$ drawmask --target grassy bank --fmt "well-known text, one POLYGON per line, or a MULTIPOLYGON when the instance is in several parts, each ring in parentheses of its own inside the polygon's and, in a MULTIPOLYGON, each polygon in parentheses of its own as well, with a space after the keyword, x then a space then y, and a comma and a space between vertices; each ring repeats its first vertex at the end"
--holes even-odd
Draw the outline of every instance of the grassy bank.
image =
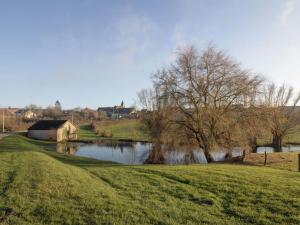
POLYGON ((300 224, 300 173, 269 168, 249 166, 216 164, 206 165, 174 166, 125 166, 84 158, 75 157, 44 151, 40 145, 46 143, 37 141, 33 141, 21 136, 4 138, 0 143, 0 224, 130 224, 295 224, 300 224))
POLYGON ((83 124, 85 125, 81 125, 78 130, 78 139, 83 140, 95 140, 99 139, 99 136, 97 135, 96 134, 92 128, 90 124, 83 124))
MULTIPOLYGON (((300 145, 300 127, 296 127, 294 132, 287 136, 283 139, 283 145, 287 145, 291 144, 300 145)), ((270 134, 265 134, 263 137, 259 138, 258 139, 258 144, 261 145, 270 145, 272 142, 272 135, 270 134)))
POLYGON ((137 120, 107 120, 109 121, 94 122, 95 129, 88 124, 81 126, 78 135, 80 139, 85 140, 105 139, 114 140, 121 140, 144 141, 149 141, 149 138, 143 131, 141 123, 137 120))
MULTIPOLYGON (((147 135, 143 130, 142 125, 140 121, 131 119, 132 120, 110 120, 98 122, 94 122, 95 128, 94 130, 89 124, 84 124, 79 127, 79 131, 78 135, 80 140, 95 140, 99 139, 120 140, 145 141, 149 141, 151 139, 147 135)), ((300 145, 300 128, 296 128, 296 132, 288 136, 283 139, 283 145, 296 144, 300 145)), ((263 137, 258 139, 258 143, 260 146, 269 145, 272 143, 272 136, 267 134, 263 137)))
MULTIPOLYGON (((269 167, 288 170, 293 171, 298 171, 298 166, 299 162, 298 157, 299 152, 276 152, 274 153, 267 153, 266 166, 269 167)), ((264 154, 256 153, 251 153, 251 154, 245 156, 244 162, 251 165, 262 166, 264 165, 265 161, 265 156, 264 154)))

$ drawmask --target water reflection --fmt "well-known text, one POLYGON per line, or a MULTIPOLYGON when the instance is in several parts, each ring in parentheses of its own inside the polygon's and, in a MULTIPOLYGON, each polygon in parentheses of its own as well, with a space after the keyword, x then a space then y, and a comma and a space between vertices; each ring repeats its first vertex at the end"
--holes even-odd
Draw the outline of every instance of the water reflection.
POLYGON ((281 152, 291 152, 300 151, 300 146, 296 145, 292 145, 288 146, 282 147, 282 151, 277 151, 273 149, 275 148, 271 147, 260 147, 257 149, 257 153, 261 153, 268 152, 266 153, 281 152))
MULTIPOLYGON (((95 144, 75 143, 59 143, 53 148, 58 152, 77 156, 81 156, 88 157, 100 160, 109 161, 125 164, 144 164, 148 157, 152 147, 151 143, 133 142, 107 141, 102 141, 95 144)), ((182 147, 178 149, 171 149, 165 152, 165 163, 170 164, 183 164, 190 163, 191 155, 192 153, 193 163, 205 163, 207 162, 204 154, 202 150, 198 148, 191 149, 186 147, 182 147)), ((211 153, 212 156, 215 161, 222 161, 226 160, 226 150, 220 150, 212 151, 211 153)), ((274 152, 274 149, 270 147, 260 147, 257 149, 257 153, 264 153, 265 151, 268 153, 274 152)), ((234 148, 232 154, 233 158, 234 157, 242 156, 244 150, 240 148, 234 148)), ((300 151, 300 146, 290 146, 283 148, 283 152, 294 151, 300 151)))
MULTIPOLYGON (((125 164, 144 164, 148 157, 152 147, 151 143, 133 142, 105 141, 102 141, 95 144, 73 143, 58 143, 56 147, 56 151, 62 153, 78 156, 88 157, 106 161, 110 161, 125 164)), ((206 159, 204 154, 202 150, 198 148, 190 149, 183 147, 179 149, 171 149, 165 152, 165 163, 170 164, 185 164, 190 163, 191 154, 193 154, 194 163, 206 163, 206 159)), ((215 161, 220 161, 225 160, 226 156, 226 150, 220 150, 212 152, 212 156, 215 161)), ((233 157, 242 155, 242 149, 233 149, 233 157)))
POLYGON ((103 142, 99 142, 95 144, 73 143, 57 143, 57 152, 80 156, 88 157, 106 161, 110 161, 125 164, 143 164, 149 156, 149 152, 151 148, 151 144, 147 143, 135 142, 121 142, 113 141, 109 142, 104 140, 103 142))
POLYGON ((79 147, 79 145, 74 143, 57 143, 56 147, 56 151, 60 153, 63 153, 72 155, 76 155, 76 153, 79 147))
MULTIPOLYGON (((193 154, 194 163, 207 163, 207 161, 204 153, 202 149, 198 148, 190 149, 185 148, 187 147, 182 147, 182 148, 175 150, 167 151, 165 154, 165 162, 168 164, 186 164, 191 162, 188 159, 190 154, 193 154)), ((222 149, 218 150, 216 150, 211 152, 212 158, 216 161, 222 161, 226 160, 226 156, 227 154, 226 150, 222 149)), ((234 148, 232 154, 233 158, 234 157, 242 156, 243 152, 244 151, 240 148, 234 148)))

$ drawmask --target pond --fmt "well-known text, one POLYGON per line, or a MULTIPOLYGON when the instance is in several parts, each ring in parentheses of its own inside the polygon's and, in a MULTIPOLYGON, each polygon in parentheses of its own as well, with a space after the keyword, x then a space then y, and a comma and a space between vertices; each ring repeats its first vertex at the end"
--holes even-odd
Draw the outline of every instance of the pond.
MULTIPOLYGON (((298 145, 290 145, 292 146, 288 146, 282 147, 282 151, 279 152, 293 152, 300 151, 300 146, 298 145)), ((257 153, 262 153, 266 152, 269 153, 277 152, 279 151, 275 151, 273 147, 260 147, 257 149, 257 153)))
MULTIPOLYGON (((78 143, 57 143, 56 145, 49 147, 48 145, 48 150, 54 150, 58 152, 72 155, 92 158, 100 160, 109 161, 115 162, 123 164, 144 164, 148 157, 152 147, 151 143, 135 142, 113 141, 100 141, 94 144, 78 143)), ((190 151, 184 148, 171 151, 167 151, 165 154, 165 163, 170 164, 187 164, 188 152, 193 152, 195 161, 197 163, 207 163, 204 153, 201 149, 193 149, 190 151)), ((225 160, 226 156, 226 150, 218 150, 211 153, 214 160, 219 161, 225 160)), ((269 147, 259 147, 256 153, 263 153, 266 151, 267 153, 274 152, 273 148, 269 147)), ((242 156, 243 152, 242 148, 233 148, 233 157, 242 156)), ((300 151, 300 146, 292 146, 290 147, 284 147, 283 150, 284 152, 293 151, 300 151)))

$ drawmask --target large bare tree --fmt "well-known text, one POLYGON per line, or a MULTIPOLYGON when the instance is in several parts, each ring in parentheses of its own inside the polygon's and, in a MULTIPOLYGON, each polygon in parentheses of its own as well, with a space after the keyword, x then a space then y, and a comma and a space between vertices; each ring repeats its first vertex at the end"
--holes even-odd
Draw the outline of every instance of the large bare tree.
POLYGON ((252 75, 251 71, 242 69, 240 65, 223 51, 217 51, 213 47, 209 46, 206 50, 200 53, 193 47, 187 48, 180 52, 176 62, 168 68, 160 71, 154 76, 155 87, 164 90, 162 98, 167 99, 173 110, 177 111, 176 117, 174 121, 189 131, 191 141, 196 141, 203 150, 208 162, 214 161, 210 152, 221 143, 227 143, 227 148, 231 149, 235 142, 232 131, 236 133, 237 123, 237 113, 245 107, 247 107, 248 101, 253 92, 262 81, 261 77, 252 75))

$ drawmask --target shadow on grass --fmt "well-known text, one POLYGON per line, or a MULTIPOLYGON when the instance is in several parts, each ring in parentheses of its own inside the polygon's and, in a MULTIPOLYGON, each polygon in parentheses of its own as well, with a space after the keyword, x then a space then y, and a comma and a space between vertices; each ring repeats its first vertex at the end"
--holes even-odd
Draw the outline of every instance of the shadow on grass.
POLYGON ((39 152, 43 153, 63 163, 67 164, 81 167, 94 166, 119 166, 122 164, 113 163, 115 162, 104 161, 83 157, 73 156, 61 153, 58 153, 54 151, 50 151, 45 148, 48 146, 56 146, 57 142, 44 141, 36 140, 26 137, 26 135, 20 135, 16 134, 7 137, 0 141, 0 153, 5 152, 24 152, 28 151, 39 152))
POLYGON ((45 150, 43 150, 44 153, 61 162, 64 163, 71 165, 82 167, 102 167, 107 166, 105 167, 116 166, 121 166, 121 164, 118 164, 113 162, 107 161, 102 161, 94 159, 82 157, 74 156, 58 153, 45 150))
POLYGON ((91 124, 84 124, 86 125, 81 125, 80 128, 81 130, 88 131, 92 131, 92 127, 91 124))

